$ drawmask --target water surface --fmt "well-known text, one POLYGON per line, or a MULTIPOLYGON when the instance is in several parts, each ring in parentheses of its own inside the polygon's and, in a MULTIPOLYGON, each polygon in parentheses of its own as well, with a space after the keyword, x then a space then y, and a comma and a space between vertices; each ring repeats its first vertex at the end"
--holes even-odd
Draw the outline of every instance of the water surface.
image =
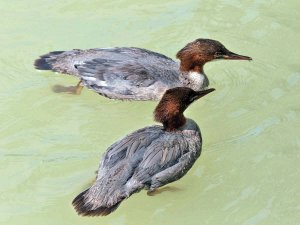
POLYGON ((104 1, 88 0, 42 1, 34 0, 14 1, 2 0, 0 4, 0 66, 1 70, 0 113, 0 224, 13 225, 21 224, 64 225, 90 224, 121 225, 137 224, 208 225, 226 224, 251 225, 295 225, 300 223, 299 147, 300 109, 300 59, 299 50, 300 30, 299 1, 239 1, 235 0, 217 1, 154 1, 142 3, 138 1, 104 1), (117 46, 133 46, 146 48, 174 57, 177 51, 187 43, 200 37, 217 39, 232 51, 253 57, 253 62, 230 62, 220 61, 208 64, 205 70, 217 91, 192 105, 185 114, 197 121, 201 128, 204 141, 202 155, 188 174, 181 180, 170 185, 180 190, 173 192, 165 192, 154 197, 148 197, 144 191, 134 195, 122 204, 116 212, 105 218, 85 218, 77 216, 71 205, 72 199, 93 181, 100 157, 109 145, 124 135, 134 130, 153 123, 152 114, 156 102, 133 102, 111 101, 85 89, 81 96, 52 93, 51 88, 54 84, 73 85, 78 81, 70 76, 34 70, 32 63, 39 55, 55 50, 117 46))

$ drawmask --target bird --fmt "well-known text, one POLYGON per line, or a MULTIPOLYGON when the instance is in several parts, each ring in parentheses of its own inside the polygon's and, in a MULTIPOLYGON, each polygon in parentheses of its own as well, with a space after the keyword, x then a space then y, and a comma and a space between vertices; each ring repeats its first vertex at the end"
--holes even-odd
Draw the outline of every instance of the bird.
POLYGON ((117 209, 121 202, 140 190, 145 189, 149 192, 155 192, 161 187, 177 180, 184 176, 191 168, 201 153, 202 139, 200 130, 196 122, 191 119, 185 117, 183 113, 191 103, 215 90, 213 88, 197 91, 191 89, 186 87, 176 87, 166 91, 154 111, 154 119, 163 125, 154 125, 145 127, 137 130, 127 135, 110 146, 103 155, 100 163, 96 180, 90 187, 81 193, 73 200, 72 204, 79 215, 84 216, 105 216, 117 209))
POLYGON ((203 66, 208 62, 219 59, 232 60, 252 60, 251 57, 241 55, 231 52, 222 44, 218 41, 210 39, 203 39, 199 38, 189 43, 178 52, 176 56, 180 62, 177 62, 170 58, 162 54, 141 48, 130 47, 97 48, 84 50, 76 49, 69 51, 55 51, 41 56, 34 63, 35 68, 39 70, 51 70, 60 73, 73 75, 79 78, 79 82, 76 86, 64 87, 58 84, 54 88, 56 92, 67 92, 79 94, 84 86, 95 91, 101 95, 112 99, 129 100, 145 100, 159 101, 166 90, 176 87, 188 87, 197 91, 209 86, 209 81, 203 70, 203 66))

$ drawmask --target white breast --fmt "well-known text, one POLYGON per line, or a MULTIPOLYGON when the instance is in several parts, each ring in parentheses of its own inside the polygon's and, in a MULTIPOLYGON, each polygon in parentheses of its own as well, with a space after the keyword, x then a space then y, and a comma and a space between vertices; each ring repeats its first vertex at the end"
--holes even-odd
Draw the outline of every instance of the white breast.
POLYGON ((188 85, 186 85, 196 91, 203 89, 203 88, 208 86, 208 80, 205 74, 204 74, 197 72, 188 72, 186 76, 187 81, 188 79, 188 85))
POLYGON ((188 75, 189 77, 192 82, 201 86, 203 85, 205 78, 205 77, 202 73, 194 72, 189 72, 188 75))

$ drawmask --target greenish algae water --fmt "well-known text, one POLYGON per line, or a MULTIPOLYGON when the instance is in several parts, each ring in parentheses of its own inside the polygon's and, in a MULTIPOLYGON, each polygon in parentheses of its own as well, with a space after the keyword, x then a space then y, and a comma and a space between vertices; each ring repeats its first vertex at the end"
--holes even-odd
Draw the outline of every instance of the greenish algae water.
POLYGON ((75 225, 84 224, 127 225, 131 224, 180 225, 300 225, 299 145, 300 123, 300 56, 299 52, 300 28, 299 0, 282 1, 151 1, 143 3, 139 1, 82 1, 78 0, 52 1, 31 0, 17 1, 1 0, 0 5, 0 65, 1 69, 0 114, 0 225, 75 225), (202 155, 191 170, 183 179, 170 185, 180 190, 173 192, 166 192, 151 198, 143 191, 123 202, 116 212, 106 217, 86 218, 77 216, 71 205, 72 199, 92 182, 102 154, 110 144, 131 131, 153 123, 152 114, 156 102, 133 102, 111 101, 85 89, 81 96, 52 93, 51 88, 54 84, 73 85, 77 82, 73 77, 47 72, 34 71, 33 62, 39 55, 55 50, 116 46, 134 46, 147 48, 173 57, 186 43, 200 37, 218 39, 232 51, 253 57, 253 62, 230 62, 220 61, 208 64, 205 68, 215 92, 194 104, 187 110, 186 115, 197 121, 201 128, 204 141, 202 155))

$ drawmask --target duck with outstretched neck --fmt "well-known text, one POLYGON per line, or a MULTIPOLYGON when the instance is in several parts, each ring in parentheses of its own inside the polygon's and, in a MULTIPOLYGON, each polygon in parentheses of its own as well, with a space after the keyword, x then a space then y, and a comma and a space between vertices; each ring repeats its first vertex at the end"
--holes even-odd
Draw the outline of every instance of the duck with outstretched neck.
POLYGON ((239 55, 230 51, 222 44, 216 40, 206 39, 198 39, 186 45, 178 52, 176 56, 180 61, 179 63, 164 55, 141 48, 130 47, 98 48, 85 50, 57 51, 46 54, 37 59, 34 64, 36 69, 43 70, 50 70, 61 73, 69 74, 78 77, 80 81, 77 86, 64 87, 57 84, 54 88, 56 92, 69 92, 79 94, 84 86, 95 91, 101 95, 114 99, 131 100, 160 100, 164 92, 169 89, 176 87, 188 87, 196 91, 198 91, 208 86, 209 82, 203 68, 206 63, 217 59, 232 60, 251 60, 251 57, 239 55))
POLYGON ((156 121, 163 124, 163 126, 155 125, 146 127, 138 130, 126 136, 109 147, 103 156, 100 164, 96 180, 92 186, 77 196, 72 203, 79 215, 86 216, 102 216, 107 215, 114 211, 124 199, 141 190, 146 189, 152 192, 161 187, 177 180, 184 176, 190 169, 200 155, 201 151, 202 141, 200 130, 195 121, 184 117, 183 113, 191 103, 198 99, 215 90, 216 89, 209 89, 197 91, 184 87, 178 87, 166 91, 154 112, 154 117, 156 121))

